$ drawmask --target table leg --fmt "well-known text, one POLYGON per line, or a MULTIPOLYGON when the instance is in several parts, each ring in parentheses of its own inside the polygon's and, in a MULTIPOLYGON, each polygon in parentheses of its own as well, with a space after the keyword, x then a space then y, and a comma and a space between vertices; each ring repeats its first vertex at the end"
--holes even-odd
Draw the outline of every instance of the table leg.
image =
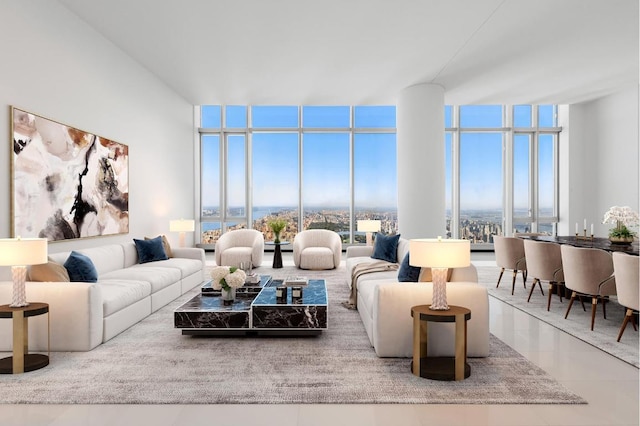
POLYGON ((466 352, 466 322, 463 314, 455 315, 455 381, 464 380, 465 376, 466 352))
POLYGON ((272 267, 275 268, 282 268, 283 266, 281 250, 280 244, 276 244, 274 248, 274 255, 272 267))
POLYGON ((412 373, 417 376, 421 376, 421 359, 427 357, 427 328, 428 326, 426 321, 421 321, 419 313, 414 315, 413 322, 413 354, 412 373))
POLYGON ((24 373, 24 357, 28 350, 28 319, 24 317, 24 312, 20 311, 13 312, 13 355, 12 362, 13 374, 24 373))

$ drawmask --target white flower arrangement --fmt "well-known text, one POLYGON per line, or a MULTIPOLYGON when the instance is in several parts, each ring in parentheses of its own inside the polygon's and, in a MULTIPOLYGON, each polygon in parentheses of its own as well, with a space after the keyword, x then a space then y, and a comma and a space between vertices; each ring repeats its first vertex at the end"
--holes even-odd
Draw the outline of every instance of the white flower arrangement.
POLYGON ((637 212, 633 211, 630 207, 626 206, 622 207, 617 206, 613 206, 604 215, 603 223, 615 224, 617 226, 611 229, 609 235, 612 237, 633 237, 636 233, 631 231, 626 227, 632 227, 637 226, 640 222, 640 218, 637 212))
POLYGON ((212 289, 219 290, 223 289, 227 291, 232 288, 237 288, 241 287, 245 284, 246 276, 245 272, 236 267, 218 266, 211 271, 212 283, 212 289))

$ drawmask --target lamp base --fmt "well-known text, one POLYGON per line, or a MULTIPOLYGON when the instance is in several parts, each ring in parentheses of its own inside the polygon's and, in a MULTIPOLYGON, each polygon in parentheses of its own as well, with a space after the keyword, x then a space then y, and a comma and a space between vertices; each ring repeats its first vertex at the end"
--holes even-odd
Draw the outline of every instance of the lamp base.
POLYGON ((431 268, 432 276, 433 289, 432 296, 432 303, 428 309, 432 310, 442 311, 450 309, 447 303, 446 290, 446 280, 448 268, 431 268))
POLYGON ((12 278, 13 282, 12 293, 12 303, 8 306, 13 307, 24 307, 29 305, 26 299, 26 290, 25 286, 27 269, 26 266, 12 266, 12 278))
POLYGON ((372 232, 366 232, 366 245, 368 246, 372 246, 373 244, 373 239, 372 232))

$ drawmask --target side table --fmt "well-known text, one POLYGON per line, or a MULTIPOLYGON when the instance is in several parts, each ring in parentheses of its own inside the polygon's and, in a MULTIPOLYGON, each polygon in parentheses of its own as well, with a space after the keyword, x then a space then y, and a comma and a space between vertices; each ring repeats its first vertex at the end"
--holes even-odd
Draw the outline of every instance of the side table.
POLYGON ((462 380, 470 376, 470 367, 467 361, 467 322, 471 317, 471 311, 464 307, 449 305, 450 309, 444 311, 430 310, 428 304, 411 307, 411 314, 413 318, 413 350, 412 373, 420 377, 438 380, 462 380), (455 357, 427 357, 428 327, 428 322, 455 322, 455 357))
POLYGON ((277 243, 275 242, 265 242, 266 245, 273 245, 274 247, 274 254, 273 259, 272 268, 276 269, 283 268, 283 263, 282 259, 281 246, 290 244, 290 243, 286 241, 282 241, 277 243))
POLYGON ((36 302, 24 307, 12 307, 5 305, 0 305, 0 318, 12 318, 13 322, 13 356, 0 359, 0 374, 17 374, 37 370, 49 364, 50 348, 50 327, 49 304, 36 302), (47 355, 41 354, 28 354, 28 318, 41 315, 47 313, 47 355))

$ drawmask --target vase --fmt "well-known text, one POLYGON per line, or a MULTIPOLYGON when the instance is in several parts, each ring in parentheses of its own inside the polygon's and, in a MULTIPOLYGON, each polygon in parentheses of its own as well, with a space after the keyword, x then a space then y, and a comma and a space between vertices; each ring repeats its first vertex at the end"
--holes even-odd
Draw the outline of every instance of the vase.
POLYGON ((631 244, 634 240, 634 237, 632 236, 623 237, 621 236, 618 237, 610 236, 609 239, 612 244, 623 245, 627 245, 631 244))
POLYGON ((231 305, 234 303, 236 296, 236 288, 232 287, 231 287, 227 290, 226 291, 223 287, 221 290, 221 296, 224 305, 231 305))
POLYGON ((274 243, 279 244, 280 242, 280 232, 274 232, 274 243))

